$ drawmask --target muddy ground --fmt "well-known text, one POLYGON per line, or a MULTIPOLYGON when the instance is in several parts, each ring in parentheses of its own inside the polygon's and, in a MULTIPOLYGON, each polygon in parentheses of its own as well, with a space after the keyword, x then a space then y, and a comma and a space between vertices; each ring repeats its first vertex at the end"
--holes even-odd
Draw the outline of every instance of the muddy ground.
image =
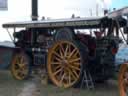
POLYGON ((14 80, 9 71, 0 71, 0 96, 119 96, 117 82, 116 80, 109 80, 107 83, 98 85, 94 90, 81 89, 77 88, 78 89, 74 88, 65 89, 61 88, 58 88, 55 86, 51 84, 45 85, 47 84, 41 84, 40 79, 39 80, 38 76, 34 76, 29 79, 29 80, 20 81, 14 80))

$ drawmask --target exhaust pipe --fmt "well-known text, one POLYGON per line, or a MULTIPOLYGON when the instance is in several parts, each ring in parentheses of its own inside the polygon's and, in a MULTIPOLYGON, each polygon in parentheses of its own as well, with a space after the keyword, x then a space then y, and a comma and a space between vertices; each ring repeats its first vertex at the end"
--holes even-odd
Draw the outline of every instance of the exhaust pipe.
POLYGON ((32 8, 31 12, 32 10, 32 17, 31 15, 32 21, 38 20, 38 0, 32 0, 31 10, 32 8))

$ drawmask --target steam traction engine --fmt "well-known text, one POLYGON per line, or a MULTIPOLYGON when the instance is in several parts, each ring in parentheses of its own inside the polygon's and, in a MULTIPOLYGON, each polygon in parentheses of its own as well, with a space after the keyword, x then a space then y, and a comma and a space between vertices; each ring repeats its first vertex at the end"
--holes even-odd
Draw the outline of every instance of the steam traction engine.
POLYGON ((115 63, 114 65, 115 58, 115 54, 116 54, 118 50, 118 46, 121 40, 119 37, 119 29, 127 24, 126 20, 122 17, 118 18, 119 19, 114 19, 113 15, 109 14, 111 15, 107 16, 94 18, 77 18, 50 20, 35 21, 27 22, 20 22, 3 24, 3 27, 8 29, 9 28, 13 28, 14 30, 13 37, 14 37, 13 41, 16 47, 14 53, 11 65, 11 68, 12 74, 16 79, 21 80, 25 79, 29 76, 31 71, 33 68, 37 68, 42 66, 45 65, 49 78, 55 85, 59 87, 64 86, 62 87, 66 88, 79 85, 82 79, 83 75, 83 71, 87 71, 91 76, 94 83, 99 81, 102 82, 112 77, 115 71, 115 63), (16 31, 20 29, 22 30, 18 31, 16 31))

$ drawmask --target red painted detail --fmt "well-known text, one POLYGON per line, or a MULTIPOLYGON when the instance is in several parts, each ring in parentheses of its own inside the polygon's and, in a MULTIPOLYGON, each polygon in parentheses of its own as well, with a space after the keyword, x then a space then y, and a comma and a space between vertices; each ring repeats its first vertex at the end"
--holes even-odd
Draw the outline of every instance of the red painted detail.
POLYGON ((112 53, 114 56, 117 52, 118 51, 117 48, 112 48, 112 53))

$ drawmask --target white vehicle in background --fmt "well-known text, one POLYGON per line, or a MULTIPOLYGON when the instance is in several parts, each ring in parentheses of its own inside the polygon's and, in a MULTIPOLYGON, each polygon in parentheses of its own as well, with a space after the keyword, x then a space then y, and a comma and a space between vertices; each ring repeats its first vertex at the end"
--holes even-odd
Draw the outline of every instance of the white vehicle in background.
POLYGON ((120 46, 117 53, 115 57, 115 64, 118 65, 122 64, 126 62, 128 62, 128 45, 124 44, 120 44, 122 45, 120 46))

